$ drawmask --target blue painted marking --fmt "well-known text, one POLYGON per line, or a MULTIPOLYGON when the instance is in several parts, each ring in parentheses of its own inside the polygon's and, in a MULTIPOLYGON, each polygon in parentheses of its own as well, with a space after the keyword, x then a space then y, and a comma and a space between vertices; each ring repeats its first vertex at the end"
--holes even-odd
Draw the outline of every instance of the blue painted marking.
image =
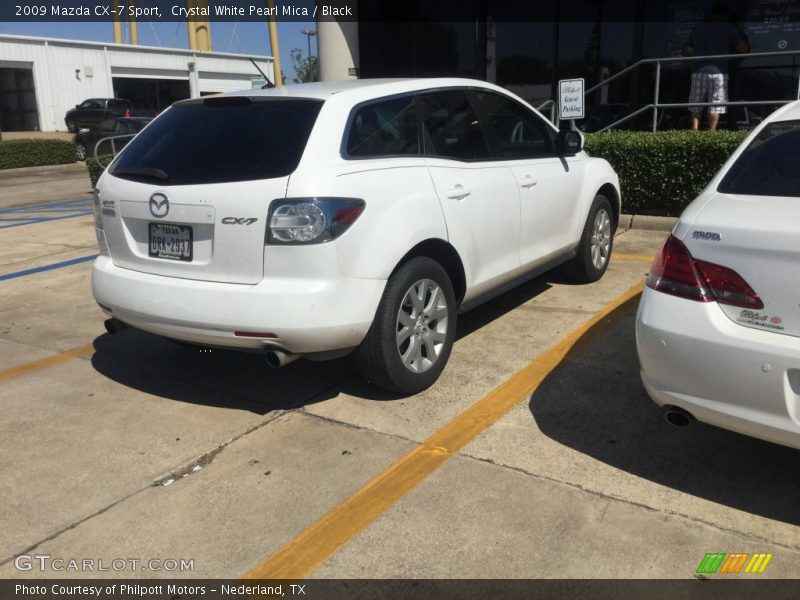
POLYGON ((0 221, 22 221, 41 220, 45 220, 44 218, 38 217, 22 217, 10 218, 2 217, 4 218, 0 218, 0 221))
POLYGON ((80 217, 92 214, 92 201, 88 198, 68 201, 31 205, 0 210, 0 229, 16 227, 63 219, 80 217))
MULTIPOLYGON (((78 212, 69 215, 56 217, 31 217, 22 222, 5 225, 0 225, 0 229, 16 227, 39 223, 72 218, 91 215, 93 211, 84 211, 78 212)), ((7 220, 18 220, 16 219, 0 219, 0 221, 7 220)))
POLYGON ((91 204, 91 199, 79 199, 77 200, 58 202, 36 204, 10 208, 6 209, 1 209, 0 213, 13 212, 25 212, 32 209, 37 209, 50 207, 69 206, 73 206, 81 204, 91 204))
POLYGON ((95 254, 88 256, 82 257, 48 265, 11 273, 0 275, 0 281, 21 277, 37 273, 56 269, 94 260, 99 255, 95 254))

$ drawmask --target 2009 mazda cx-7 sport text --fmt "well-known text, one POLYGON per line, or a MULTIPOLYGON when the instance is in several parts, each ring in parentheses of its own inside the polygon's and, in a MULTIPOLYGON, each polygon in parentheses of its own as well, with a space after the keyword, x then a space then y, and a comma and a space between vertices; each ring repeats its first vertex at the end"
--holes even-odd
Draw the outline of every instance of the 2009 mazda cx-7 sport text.
POLYGON ((399 393, 414 393, 431 385, 444 369, 455 338, 457 310, 466 310, 519 282, 563 263, 575 279, 587 282, 599 279, 607 268, 620 207, 619 179, 607 162, 582 152, 582 136, 574 131, 560 133, 526 102, 494 85, 466 79, 365 80, 247 91, 178 102, 159 116, 118 155, 99 180, 94 206, 100 255, 93 265, 93 294, 105 313, 128 325, 180 341, 211 346, 264 351, 275 365, 299 356, 320 360, 355 351, 360 370, 372 384, 399 393))

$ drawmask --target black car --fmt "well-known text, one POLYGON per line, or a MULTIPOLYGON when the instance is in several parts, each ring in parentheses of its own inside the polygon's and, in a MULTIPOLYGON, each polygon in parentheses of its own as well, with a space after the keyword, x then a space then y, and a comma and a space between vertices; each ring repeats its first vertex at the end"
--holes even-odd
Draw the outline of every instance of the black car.
MULTIPOLYGON (((76 159, 82 161, 93 155, 95 146, 102 138, 130 134, 135 134, 142 130, 152 119, 148 117, 123 117, 103 121, 95 128, 79 133, 75 136, 76 152, 76 159)), ((115 148, 117 152, 133 138, 125 138, 115 141, 115 148)), ((111 142, 103 143, 100 153, 112 153, 111 142)))

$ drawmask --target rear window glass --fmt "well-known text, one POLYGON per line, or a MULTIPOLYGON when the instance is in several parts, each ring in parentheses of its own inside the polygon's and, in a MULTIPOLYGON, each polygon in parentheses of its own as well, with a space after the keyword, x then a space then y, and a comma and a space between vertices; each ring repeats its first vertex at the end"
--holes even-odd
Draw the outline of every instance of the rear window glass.
POLYGON ((114 176, 136 180, 154 180, 166 185, 178 185, 242 181, 282 177, 290 174, 296 169, 323 101, 300 99, 263 99, 253 100, 243 97, 217 97, 173 106, 139 134, 112 165, 110 171, 114 176))
POLYGON ((800 197, 800 121, 783 121, 769 123, 749 145, 730 169, 719 185, 718 191, 733 194, 800 197))
POLYGON ((403 97, 369 104, 358 109, 353 117, 347 139, 347 155, 355 157, 375 157, 382 156, 415 155, 419 154, 419 148, 416 109, 413 97, 403 97))

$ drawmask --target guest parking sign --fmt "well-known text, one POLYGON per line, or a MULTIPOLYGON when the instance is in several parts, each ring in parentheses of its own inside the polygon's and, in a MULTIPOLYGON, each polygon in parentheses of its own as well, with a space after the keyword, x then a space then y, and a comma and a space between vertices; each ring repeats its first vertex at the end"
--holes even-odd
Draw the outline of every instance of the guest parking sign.
POLYGON ((575 79, 559 80, 559 93, 558 97, 559 105, 559 117, 561 120, 572 119, 582 119, 584 116, 584 78, 575 79))

